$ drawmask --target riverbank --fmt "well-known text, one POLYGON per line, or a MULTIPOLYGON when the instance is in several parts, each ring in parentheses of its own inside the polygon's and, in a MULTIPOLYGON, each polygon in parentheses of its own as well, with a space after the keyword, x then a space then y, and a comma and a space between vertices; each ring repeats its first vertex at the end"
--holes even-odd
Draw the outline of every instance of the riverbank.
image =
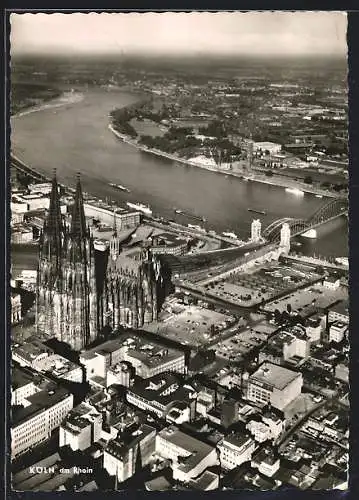
MULTIPOLYGON (((215 175, 198 168, 192 168, 179 161, 167 161, 162 155, 142 152, 136 147, 132 147, 116 137, 108 128, 111 110, 133 104, 140 96, 126 90, 94 87, 84 88, 74 88, 85 96, 82 102, 62 106, 56 110, 48 109, 11 120, 11 152, 46 177, 51 178, 53 170, 57 170, 59 183, 72 187, 76 173, 80 171, 84 191, 99 199, 110 200, 123 205, 128 201, 148 204, 154 213, 168 221, 173 220, 185 226, 192 221, 188 218, 174 213, 174 208, 206 218, 205 228, 219 234, 232 232, 245 239, 249 236, 251 223, 254 216, 247 208, 253 208, 267 213, 260 218, 264 227, 283 217, 306 219, 318 210, 329 198, 318 199, 313 195, 298 196, 285 192, 284 188, 257 182, 238 182, 229 175, 215 175), (124 193, 111 187, 110 182, 128 187, 132 193, 124 193)), ((334 229, 335 235, 324 233, 316 240, 305 241, 305 253, 327 255, 346 255, 347 227, 337 221, 334 229)))
POLYGON ((45 110, 58 108, 67 105, 68 105, 83 101, 84 96, 81 92, 64 92, 61 96, 48 102, 44 102, 35 106, 32 106, 11 116, 11 118, 15 118, 25 116, 36 112, 45 110))
POLYGON ((256 173, 240 172, 236 172, 229 170, 225 170, 206 164, 194 162, 174 154, 167 153, 157 149, 147 147, 141 144, 137 140, 119 132, 118 132, 111 123, 108 126, 109 130, 117 137, 127 144, 131 145, 141 151, 168 159, 188 166, 200 168, 213 172, 228 176, 235 177, 245 181, 257 182, 278 187, 298 189, 304 192, 320 196, 334 198, 340 198, 342 195, 325 190, 303 183, 286 178, 277 176, 269 177, 256 173))

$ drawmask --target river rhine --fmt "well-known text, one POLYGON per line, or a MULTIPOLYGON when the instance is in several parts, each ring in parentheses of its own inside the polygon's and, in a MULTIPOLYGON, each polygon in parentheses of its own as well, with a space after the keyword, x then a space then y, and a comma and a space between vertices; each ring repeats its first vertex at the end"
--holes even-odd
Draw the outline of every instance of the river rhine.
MULTIPOLYGON (((181 216, 174 216, 173 207, 207 218, 205 227, 220 232, 228 230, 236 232, 240 237, 247 237, 252 217, 261 218, 263 227, 282 217, 307 218, 327 201, 310 194, 299 196, 284 192, 284 188, 253 182, 246 182, 239 179, 181 164, 140 151, 116 138, 108 128, 110 111, 116 107, 122 107, 135 101, 138 96, 118 91, 99 88, 85 91, 83 100, 56 108, 51 108, 12 118, 12 150, 14 154, 40 172, 50 174, 56 167, 59 180, 68 185, 74 185, 76 172, 80 172, 84 190, 103 199, 110 198, 124 203, 129 200, 147 203, 152 207, 154 213, 186 224, 194 222, 181 216), (128 194, 115 190, 109 186, 109 182, 125 185, 132 191, 128 194), (267 211, 265 216, 248 213, 248 208, 267 211)), ((311 254, 347 256, 347 222, 342 217, 320 229, 316 240, 300 240, 304 243, 298 250, 304 253, 311 254)))

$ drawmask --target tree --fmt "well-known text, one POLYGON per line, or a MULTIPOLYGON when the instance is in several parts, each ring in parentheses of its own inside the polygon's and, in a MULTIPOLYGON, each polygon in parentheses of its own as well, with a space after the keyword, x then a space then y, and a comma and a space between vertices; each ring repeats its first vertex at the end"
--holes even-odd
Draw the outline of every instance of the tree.
POLYGON ((312 184, 313 180, 311 176, 306 176, 304 179, 304 183, 308 184, 312 184))
POLYGON ((290 303, 288 303, 287 306, 287 311, 290 315, 292 311, 292 307, 290 303))
POLYGON ((284 310, 281 315, 281 321, 282 323, 286 323, 290 320, 290 316, 287 310, 284 310))
POLYGON ((281 319, 281 314, 279 310, 280 309, 275 309, 274 312, 274 320, 276 323, 280 323, 281 319))
POLYGON ((324 267, 320 265, 316 267, 315 272, 321 275, 323 275, 325 271, 324 267))

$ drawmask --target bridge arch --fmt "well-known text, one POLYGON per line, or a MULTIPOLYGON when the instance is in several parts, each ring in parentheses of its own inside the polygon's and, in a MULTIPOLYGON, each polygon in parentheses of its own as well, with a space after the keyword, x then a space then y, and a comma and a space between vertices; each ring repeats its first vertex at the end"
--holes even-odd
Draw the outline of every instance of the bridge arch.
POLYGON ((267 227, 263 234, 264 237, 271 242, 280 242, 280 237, 281 229, 283 224, 286 223, 290 226, 291 234, 294 235, 302 232, 310 228, 310 226, 307 221, 302 219, 289 218, 286 218, 275 221, 277 223, 267 227))
POLYGON ((332 199, 327 203, 318 209, 308 220, 311 225, 318 224, 322 222, 340 214, 341 213, 345 214, 348 210, 348 198, 335 198, 337 199, 332 199))
POLYGON ((336 198, 331 200, 321 207, 315 212, 308 219, 284 218, 279 219, 273 222, 268 226, 267 226, 263 232, 263 237, 272 242, 280 241, 280 234, 281 228, 284 223, 288 223, 290 227, 292 236, 297 235, 334 217, 347 213, 348 209, 348 200, 345 198, 336 198))

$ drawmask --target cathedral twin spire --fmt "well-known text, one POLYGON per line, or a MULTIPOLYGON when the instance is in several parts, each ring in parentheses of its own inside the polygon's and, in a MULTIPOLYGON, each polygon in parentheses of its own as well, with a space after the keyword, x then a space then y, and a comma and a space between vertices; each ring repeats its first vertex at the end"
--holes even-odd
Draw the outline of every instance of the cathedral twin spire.
POLYGON ((54 335, 60 340, 66 343, 76 350, 80 350, 96 338, 98 323, 95 266, 91 235, 86 223, 81 185, 78 175, 70 226, 66 227, 63 221, 60 206, 60 195, 56 175, 53 176, 49 209, 40 241, 40 253, 36 299, 37 323, 39 330, 54 335))
POLYGON ((150 261, 147 252, 140 255, 137 262, 133 261, 131 268, 139 269, 138 273, 129 273, 127 267, 117 263, 120 252, 120 240, 117 233, 116 222, 116 213, 114 213, 114 232, 110 244, 110 257, 105 272, 103 289, 100 297, 96 277, 95 254, 91 235, 86 223, 83 198, 80 180, 78 175, 71 218, 69 227, 65 227, 61 213, 59 187, 54 173, 49 209, 40 242, 40 253, 36 299, 36 318, 38 330, 54 336, 78 351, 91 344, 98 336, 99 328, 105 325, 116 329, 120 324, 137 328, 157 318, 158 308, 158 296, 162 289, 161 275, 158 263, 150 261))
POLYGON ((84 210, 83 201, 83 197, 80 179, 80 175, 78 173, 77 177, 77 181, 75 197, 72 213, 71 230, 71 235, 76 237, 83 238, 87 236, 87 230, 84 210))
POLYGON ((48 215, 44 223, 42 238, 43 242, 43 252, 49 257, 54 257, 61 258, 64 231, 64 227, 61 214, 59 190, 55 170, 52 181, 52 188, 50 196, 49 210, 48 215))
POLYGON ((63 255, 64 238, 68 235, 71 239, 84 240, 88 235, 88 230, 86 223, 83 201, 82 190, 79 173, 77 177, 76 191, 72 211, 71 225, 67 232, 63 221, 61 212, 59 187, 56 176, 55 170, 52 181, 52 188, 50 196, 50 201, 48 215, 44 223, 43 234, 43 248, 48 256, 56 256, 59 258, 63 255))

